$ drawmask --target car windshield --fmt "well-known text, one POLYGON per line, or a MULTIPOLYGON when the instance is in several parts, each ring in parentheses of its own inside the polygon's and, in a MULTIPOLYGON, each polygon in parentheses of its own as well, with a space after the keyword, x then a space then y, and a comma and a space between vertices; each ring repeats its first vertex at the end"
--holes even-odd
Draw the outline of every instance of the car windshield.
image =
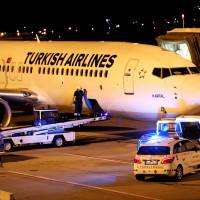
POLYGON ((170 153, 170 147, 166 146, 144 146, 140 147, 137 154, 140 155, 169 155, 170 153))

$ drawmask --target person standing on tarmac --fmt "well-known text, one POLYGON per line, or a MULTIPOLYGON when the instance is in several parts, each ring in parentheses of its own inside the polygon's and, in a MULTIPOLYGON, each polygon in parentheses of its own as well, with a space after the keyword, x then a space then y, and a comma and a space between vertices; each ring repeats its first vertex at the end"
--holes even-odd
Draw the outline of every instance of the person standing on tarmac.
POLYGON ((83 98, 86 92, 85 88, 84 91, 81 87, 77 89, 74 93, 74 97, 73 101, 75 105, 75 109, 74 116, 78 118, 80 118, 82 111, 83 102, 83 98))

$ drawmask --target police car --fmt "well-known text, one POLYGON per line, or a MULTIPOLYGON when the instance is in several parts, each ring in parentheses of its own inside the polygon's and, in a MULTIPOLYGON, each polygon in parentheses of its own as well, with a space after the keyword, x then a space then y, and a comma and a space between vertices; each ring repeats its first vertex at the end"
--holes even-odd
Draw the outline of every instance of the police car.
POLYGON ((180 181, 185 174, 196 171, 200 170, 200 150, 199 146, 195 145, 192 141, 188 139, 181 138, 177 137, 157 137, 157 139, 151 140, 143 144, 139 147, 137 152, 134 158, 134 162, 133 169, 137 180, 144 180, 146 176, 166 175, 170 177, 173 177, 176 181, 180 181))

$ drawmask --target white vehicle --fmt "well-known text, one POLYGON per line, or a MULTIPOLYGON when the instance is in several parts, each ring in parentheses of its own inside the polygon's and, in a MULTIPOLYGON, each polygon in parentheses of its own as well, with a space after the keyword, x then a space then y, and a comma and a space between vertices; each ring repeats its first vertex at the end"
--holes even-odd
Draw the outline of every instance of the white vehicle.
POLYGON ((156 132, 157 136, 177 136, 182 137, 195 141, 195 142, 200 144, 200 116, 193 116, 187 115, 184 115, 169 119, 165 118, 167 119, 158 120, 157 123, 156 132))
POLYGON ((94 117, 76 120, 72 120, 64 122, 60 122, 56 123, 43 125, 39 126, 35 126, 19 128, 14 128, 8 129, 1 131, 1 134, 3 138, 4 147, 5 151, 11 151, 13 147, 18 146, 26 145, 39 144, 53 144, 58 147, 62 146, 65 142, 72 141, 76 140, 75 139, 75 132, 69 131, 67 131, 67 129, 80 126, 84 124, 86 124, 99 121, 103 121, 108 119, 108 115, 103 115, 105 116, 98 117, 94 117))
MULTIPOLYGON (((8 126, 11 118, 13 110, 25 108, 25 105, 34 104, 40 104, 47 105, 58 108, 61 113, 66 110, 70 112, 74 111, 73 98, 74 91, 81 87, 87 90, 87 95, 89 100, 94 100, 93 108, 98 103, 104 110, 109 112, 113 117, 116 116, 135 119, 150 120, 157 120, 161 114, 161 108, 165 108, 168 118, 182 114, 195 114, 200 112, 200 75, 200 70, 190 61, 185 59, 173 52, 167 51, 157 46, 124 42, 107 42, 55 41, 0 41, 0 124, 4 127, 8 126)), ((84 103, 83 108, 84 115, 88 112, 88 109, 84 103)))
POLYGON ((142 135, 138 140, 137 147, 138 149, 142 144, 147 143, 150 141, 154 141, 158 139, 160 137, 167 137, 172 136, 170 137, 176 136, 186 138, 192 140, 195 144, 199 145, 200 143, 200 116, 182 115, 183 116, 179 116, 176 118, 161 118, 163 119, 157 121, 156 124, 156 131, 142 135))
POLYGON ((137 180, 144 180, 148 176, 167 175, 167 176, 175 178, 175 180, 179 181, 182 179, 183 175, 200 170, 200 150, 198 146, 197 146, 191 141, 187 139, 170 137, 166 138, 164 137, 160 137, 153 141, 149 141, 149 142, 141 145, 138 150, 134 158, 134 164, 133 169, 137 180))
POLYGON ((54 131, 56 130, 49 131, 46 129, 42 130, 36 131, 38 130, 32 131, 19 131, 15 130, 11 132, 11 134, 3 137, 4 149, 5 151, 9 151, 13 150, 13 147, 24 146, 38 144, 52 144, 58 147, 64 146, 63 145, 67 142, 71 141, 75 141, 75 132, 71 131, 65 132, 64 130, 62 131, 54 131))

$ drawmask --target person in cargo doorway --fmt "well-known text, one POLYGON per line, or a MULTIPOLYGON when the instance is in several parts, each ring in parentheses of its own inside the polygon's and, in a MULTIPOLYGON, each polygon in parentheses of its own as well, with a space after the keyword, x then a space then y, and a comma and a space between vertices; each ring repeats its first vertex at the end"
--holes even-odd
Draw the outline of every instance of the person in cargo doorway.
POLYGON ((81 87, 77 89, 74 93, 74 97, 73 101, 75 105, 75 109, 74 114, 75 117, 80 118, 82 111, 83 102, 83 98, 86 93, 86 92, 85 88, 84 91, 81 87))

